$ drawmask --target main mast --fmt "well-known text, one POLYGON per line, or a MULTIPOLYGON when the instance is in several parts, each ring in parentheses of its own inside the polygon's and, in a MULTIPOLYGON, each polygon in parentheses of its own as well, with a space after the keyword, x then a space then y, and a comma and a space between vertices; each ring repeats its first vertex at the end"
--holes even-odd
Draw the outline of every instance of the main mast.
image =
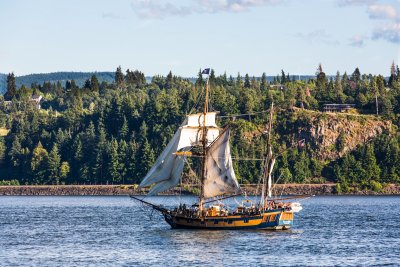
POLYGON ((269 178, 271 165, 272 156, 271 135, 272 130, 273 108, 273 101, 270 109, 270 113, 268 127, 268 135, 265 154, 264 153, 265 159, 264 158, 263 178, 262 176, 263 183, 262 192, 260 204, 264 209, 267 207, 268 199, 269 193, 270 195, 271 182, 269 178))
POLYGON ((200 195, 199 208, 201 213, 201 215, 204 208, 204 183, 205 179, 206 171, 207 141, 207 135, 206 118, 208 110, 209 87, 209 69, 205 69, 202 73, 208 74, 206 82, 206 87, 205 98, 203 114, 202 138, 202 169, 201 178, 200 191, 200 195))

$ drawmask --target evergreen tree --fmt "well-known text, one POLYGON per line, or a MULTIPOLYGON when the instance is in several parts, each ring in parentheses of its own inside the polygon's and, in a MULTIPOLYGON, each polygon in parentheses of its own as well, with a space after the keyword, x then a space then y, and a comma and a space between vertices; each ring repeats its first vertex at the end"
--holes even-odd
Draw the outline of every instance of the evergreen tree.
POLYGON ((116 71, 115 74, 115 81, 117 88, 121 88, 123 86, 124 82, 124 74, 122 72, 121 66, 119 66, 116 71))
POLYGON ((80 88, 76 85, 76 83, 74 79, 73 78, 71 81, 71 90, 75 90, 80 88))
POLYGON ((5 100, 9 100, 13 99, 16 95, 17 94, 16 81, 14 73, 9 73, 7 76, 7 90, 4 96, 5 100))
POLYGON ((145 139, 142 145, 140 150, 138 160, 139 158, 139 164, 140 168, 136 169, 138 170, 139 179, 142 180, 145 176, 152 166, 155 160, 155 157, 154 152, 149 143, 147 139, 145 139))
POLYGON ((244 86, 246 88, 250 88, 251 84, 250 82, 250 78, 248 74, 246 73, 245 77, 244 86))
POLYGON ((61 157, 60 157, 58 149, 57 144, 54 144, 54 145, 48 156, 48 172, 49 182, 52 184, 56 184, 56 185, 60 184, 60 167, 61 157))
MULTIPOLYGON (((326 90, 328 81, 329 80, 327 80, 325 72, 323 72, 322 66, 323 65, 319 64, 316 75, 317 75, 316 86, 322 95, 326 90)), ((323 97, 323 95, 320 96, 323 97)))
POLYGON ((125 114, 123 117, 123 121, 122 125, 120 129, 119 135, 120 139, 126 139, 128 137, 129 129, 127 120, 125 114))
POLYGON ((359 68, 357 67, 352 74, 351 79, 351 80, 354 84, 354 88, 352 89, 358 89, 360 87, 361 83, 361 74, 359 68))
POLYGON ((200 87, 204 86, 205 83, 203 78, 201 68, 198 73, 198 77, 195 84, 197 87, 200 87))
POLYGON ((167 76, 166 79, 166 86, 164 86, 168 89, 172 88, 173 86, 173 78, 172 71, 170 71, 167 76))
POLYGON ((31 162, 31 170, 34 175, 34 183, 37 184, 47 183, 46 178, 45 180, 46 174, 46 167, 48 159, 48 154, 47 150, 43 147, 40 141, 39 142, 35 149, 33 150, 31 162))
POLYGON ((21 144, 18 136, 15 136, 11 146, 10 152, 8 153, 9 159, 10 157, 11 166, 19 168, 17 167, 19 167, 21 162, 20 163, 21 148, 21 144))
MULTIPOLYGON (((127 175, 127 182, 132 183, 139 183, 140 181, 138 178, 136 165, 137 159, 137 145, 133 137, 132 137, 129 143, 128 154, 127 175)), ((140 166, 137 167, 140 169, 140 166)))
POLYGON ((118 159, 119 164, 118 169, 120 175, 120 181, 118 181, 124 183, 125 185, 128 171, 129 147, 125 140, 121 140, 119 144, 118 159))
POLYGON ((390 74, 388 82, 389 87, 393 87, 393 82, 396 81, 396 69, 394 61, 393 60, 390 70, 390 74))
POLYGON ((215 85, 216 81, 215 73, 213 69, 211 69, 210 72, 209 79, 209 83, 213 85, 215 85))
POLYGON ((85 82, 84 87, 84 89, 86 89, 90 90, 91 88, 91 82, 88 78, 85 82))
POLYGON ((60 169, 60 182, 63 183, 64 183, 64 182, 67 178, 70 171, 70 167, 67 161, 63 161, 61 164, 60 169))
POLYGON ((84 148, 83 159, 82 159, 86 164, 84 171, 85 173, 85 177, 87 177, 87 182, 90 183, 90 181, 95 181, 96 179, 96 136, 94 122, 90 121, 88 126, 85 131, 84 135, 84 139, 85 141, 83 145, 84 148))
POLYGON ((65 89, 67 90, 71 90, 72 88, 71 81, 69 80, 67 80, 65 85, 65 89))
POLYGON ((91 91, 95 92, 99 92, 99 88, 100 88, 99 82, 96 75, 92 75, 91 78, 90 82, 91 84, 91 91))
POLYGON ((221 86, 225 86, 224 87, 228 85, 228 80, 226 72, 224 72, 224 74, 219 77, 217 84, 221 86))
POLYGON ((285 75, 285 73, 283 69, 281 71, 281 78, 280 82, 282 85, 286 83, 287 79, 285 75))
POLYGON ((98 133, 95 151, 96 154, 95 159, 96 163, 95 161, 96 180, 100 183, 105 183, 104 177, 106 173, 106 164, 107 160, 106 155, 106 147, 107 145, 106 134, 103 123, 99 123, 98 129, 98 133))
POLYGON ((240 88, 243 86, 243 81, 241 76, 239 72, 236 79, 236 85, 239 89, 240 88))
POLYGON ((261 79, 260 90, 262 90, 263 91, 267 89, 267 79, 266 74, 264 71, 261 77, 261 79))
POLYGON ((380 169, 377 163, 374 151, 374 146, 370 144, 368 144, 364 149, 362 164, 367 176, 364 178, 368 181, 366 182, 371 182, 372 180, 377 181, 381 180, 380 179, 380 169))
POLYGON ((304 183, 308 177, 309 179, 311 175, 309 168, 309 166, 308 159, 304 151, 302 151, 299 155, 295 162, 293 170, 294 177, 294 181, 298 183, 304 183))
POLYGON ((235 83, 235 81, 232 75, 229 76, 228 84, 229 86, 233 86, 235 83))
POLYGON ((341 72, 337 71, 334 84, 335 94, 335 99, 337 103, 344 103, 345 101, 345 97, 346 97, 343 92, 342 82, 341 81, 340 73, 341 72))
POLYGON ((118 147, 118 143, 116 139, 112 139, 109 145, 109 149, 108 154, 109 152, 108 168, 107 166, 108 177, 111 181, 113 183, 118 183, 121 181, 120 176, 119 169, 120 165, 119 162, 118 147))
POLYGON ((75 179, 77 179, 70 182, 72 183, 80 183, 82 182, 80 174, 80 169, 82 165, 82 160, 84 156, 83 151, 82 142, 80 137, 78 134, 74 140, 73 147, 72 152, 73 150, 73 161, 71 178, 75 179))

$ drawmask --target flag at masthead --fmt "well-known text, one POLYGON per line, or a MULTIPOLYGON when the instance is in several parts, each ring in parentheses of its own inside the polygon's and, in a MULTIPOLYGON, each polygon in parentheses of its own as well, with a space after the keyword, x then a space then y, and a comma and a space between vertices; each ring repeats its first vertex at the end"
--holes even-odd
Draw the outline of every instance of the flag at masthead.
POLYGON ((207 74, 207 76, 210 72, 210 68, 207 68, 203 70, 201 74, 207 74))

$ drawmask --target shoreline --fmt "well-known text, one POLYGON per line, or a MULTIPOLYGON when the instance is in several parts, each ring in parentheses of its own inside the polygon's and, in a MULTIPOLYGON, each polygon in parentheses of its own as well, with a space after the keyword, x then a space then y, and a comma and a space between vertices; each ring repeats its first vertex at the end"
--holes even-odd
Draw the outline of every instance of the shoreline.
MULTIPOLYGON (((147 194, 147 190, 138 190, 136 185, 27 185, 23 185, 21 186, 0 186, 0 196, 102 196, 135 195, 143 195, 147 194)), ((336 191, 336 184, 332 183, 327 184, 277 184, 273 190, 275 195, 283 195, 287 196, 300 195, 314 195, 318 196, 323 195, 376 195, 380 196, 387 195, 400 195, 400 186, 392 184, 385 186, 380 192, 376 192, 369 190, 359 190, 346 193, 342 193, 338 194, 336 191)), ((178 195, 181 193, 184 195, 191 195, 195 192, 185 187, 181 189, 177 188, 166 192, 161 195, 178 195)), ((254 195, 258 194, 257 185, 242 185, 242 190, 248 194, 246 195, 254 195)))

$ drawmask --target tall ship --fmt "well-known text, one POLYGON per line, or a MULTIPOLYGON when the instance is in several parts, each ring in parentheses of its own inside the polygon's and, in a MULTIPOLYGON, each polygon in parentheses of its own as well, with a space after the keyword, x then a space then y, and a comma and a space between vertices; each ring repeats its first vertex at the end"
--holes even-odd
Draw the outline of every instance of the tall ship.
POLYGON ((180 184, 185 161, 189 157, 197 157, 201 172, 199 179, 200 194, 197 202, 190 206, 182 204, 174 208, 169 208, 149 202, 137 196, 130 196, 135 200, 160 212, 172 228, 229 230, 238 229, 254 229, 283 230, 290 229, 294 220, 294 214, 302 209, 300 203, 287 201, 294 198, 272 198, 272 173, 276 158, 273 153, 271 141, 273 113, 274 109, 273 103, 270 108, 266 134, 268 134, 261 173, 261 194, 259 200, 254 202, 245 196, 242 202, 235 207, 229 207, 223 203, 224 199, 245 195, 240 187, 233 168, 232 157, 230 149, 230 128, 229 124, 221 129, 216 123, 217 112, 209 111, 209 86, 208 77, 210 69, 206 69, 201 73, 207 75, 203 111, 195 114, 189 114, 181 125, 140 184, 139 188, 150 187, 148 195, 155 195, 175 187, 180 184))

